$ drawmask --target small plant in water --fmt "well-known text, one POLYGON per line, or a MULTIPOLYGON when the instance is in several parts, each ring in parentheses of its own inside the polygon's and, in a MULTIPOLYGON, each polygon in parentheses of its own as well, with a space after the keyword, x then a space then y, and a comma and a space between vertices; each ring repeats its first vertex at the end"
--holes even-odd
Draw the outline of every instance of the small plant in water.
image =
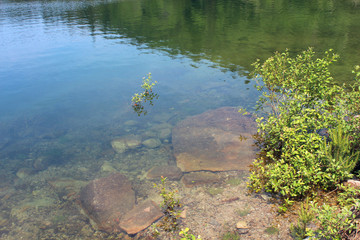
POLYGON ((144 103, 149 102, 150 105, 153 106, 153 101, 154 99, 158 99, 159 95, 153 92, 153 88, 157 83, 156 81, 152 81, 151 73, 148 73, 147 78, 143 77, 143 83, 140 87, 144 89, 144 91, 140 93, 135 93, 132 98, 132 107, 135 112, 140 116, 142 114, 146 115, 148 113, 147 112, 144 108, 144 103))
POLYGON ((179 201, 180 200, 175 197, 177 190, 172 191, 166 188, 167 181, 167 177, 161 177, 161 183, 159 184, 154 184, 155 189, 156 188, 160 191, 160 195, 163 199, 161 206, 164 216, 161 221, 157 224, 157 226, 167 232, 173 232, 177 230, 178 230, 178 224, 179 226, 178 220, 180 216, 181 210, 180 212, 181 205, 179 201))

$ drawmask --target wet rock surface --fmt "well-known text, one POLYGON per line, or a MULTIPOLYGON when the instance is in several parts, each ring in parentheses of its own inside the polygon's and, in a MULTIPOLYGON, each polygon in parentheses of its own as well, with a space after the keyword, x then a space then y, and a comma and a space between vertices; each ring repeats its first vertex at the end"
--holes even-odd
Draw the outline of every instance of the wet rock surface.
POLYGON ((86 212, 97 224, 100 229, 111 233, 114 230, 115 224, 120 218, 134 207, 135 203, 135 193, 132 188, 131 184, 125 176, 119 173, 116 173, 104 178, 96 179, 92 181, 81 190, 80 197, 81 205, 86 212))
POLYGON ((159 206, 154 202, 150 200, 148 200, 134 207, 133 209, 123 216, 119 224, 119 228, 129 234, 135 234, 145 229, 158 219, 163 216, 163 214, 159 206))
POLYGON ((184 175, 182 179, 183 184, 187 187, 190 187, 202 185, 212 183, 217 183, 215 182, 219 181, 219 177, 215 174, 210 172, 192 172, 184 175))
POLYGON ((161 177, 165 177, 170 180, 180 180, 183 175, 181 169, 176 166, 172 166, 164 165, 162 166, 156 166, 152 168, 147 172, 146 177, 149 179, 160 179, 161 177))
POLYGON ((185 172, 205 170, 214 171, 242 170, 246 170, 255 157, 256 151, 252 135, 256 133, 256 125, 255 118, 250 115, 243 115, 239 113, 236 108, 228 107, 221 108, 205 112, 199 115, 187 118, 176 125, 172 132, 172 141, 177 164, 180 169, 185 172))

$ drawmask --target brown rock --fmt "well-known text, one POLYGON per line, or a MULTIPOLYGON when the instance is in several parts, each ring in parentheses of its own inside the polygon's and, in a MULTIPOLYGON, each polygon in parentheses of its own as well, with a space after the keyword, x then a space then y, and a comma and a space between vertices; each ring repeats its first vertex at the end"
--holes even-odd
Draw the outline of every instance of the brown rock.
POLYGON ((104 178, 96 179, 92 181, 81 190, 80 195, 80 199, 82 207, 87 213, 97 224, 100 229, 109 232, 114 231, 117 223, 122 216, 132 209, 135 204, 135 194, 130 183, 125 176, 119 173, 116 173, 104 178))
POLYGON ((190 172, 192 173, 184 174, 182 181, 186 187, 191 187, 204 184, 214 183, 219 181, 219 177, 215 174, 210 172, 190 172))
POLYGON ((166 165, 168 166, 156 166, 152 168, 147 172, 146 177, 149 179, 156 179, 161 178, 161 176, 165 177, 170 180, 178 180, 182 177, 183 173, 182 173, 181 169, 175 166, 170 166, 166 165))
POLYGON ((119 224, 119 228, 125 231, 129 234, 135 234, 143 230, 149 226, 158 219, 164 215, 161 211, 160 207, 154 202, 150 200, 147 200, 141 204, 136 206, 130 211, 126 214, 124 215, 119 224))
POLYGON ((236 108, 228 107, 225 107, 205 112, 201 114, 186 119, 177 124, 172 133, 172 139, 174 150, 174 154, 176 158, 178 167, 184 172, 204 170, 215 171, 242 170, 248 170, 248 166, 252 163, 253 159, 255 159, 256 149, 252 135, 256 133, 257 126, 254 118, 250 115, 243 115, 239 113, 236 108))
POLYGON ((352 180, 347 180, 347 183, 346 181, 345 185, 350 186, 356 189, 360 189, 360 181, 351 179, 352 180))
POLYGON ((187 208, 186 208, 180 213, 179 217, 183 219, 186 219, 187 212, 187 208))
POLYGON ((244 221, 239 221, 238 223, 237 221, 236 228, 239 229, 248 229, 249 228, 246 222, 244 221))

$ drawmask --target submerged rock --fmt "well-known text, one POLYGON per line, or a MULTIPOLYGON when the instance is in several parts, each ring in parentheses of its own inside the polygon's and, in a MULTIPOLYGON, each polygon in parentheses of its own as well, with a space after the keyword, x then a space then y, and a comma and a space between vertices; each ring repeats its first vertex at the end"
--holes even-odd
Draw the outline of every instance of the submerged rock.
POLYGON ((209 172, 192 172, 184 175, 182 179, 183 184, 187 187, 191 187, 200 185, 214 183, 219 181, 219 177, 215 173, 209 172))
POLYGON ((159 147, 161 145, 161 141, 159 139, 155 138, 151 138, 149 139, 148 139, 142 142, 142 144, 146 147, 151 149, 159 147))
POLYGON ((101 169, 101 171, 104 172, 116 172, 117 170, 113 167, 111 163, 107 161, 106 161, 102 164, 101 169))
POLYGON ((150 200, 148 200, 144 202, 143 203, 136 206, 130 211, 126 214, 124 215, 119 224, 119 228, 129 234, 135 234, 143 230, 149 226, 158 219, 163 216, 163 214, 159 206, 154 202, 150 200))
POLYGON ((77 196, 81 188, 88 184, 86 183, 88 182, 73 179, 69 178, 60 178, 56 179, 53 179, 47 182, 49 183, 49 184, 59 196, 63 199, 72 200, 77 198, 77 196))
POLYGON ((119 220, 123 216, 133 208, 135 204, 135 193, 132 188, 131 184, 125 176, 119 173, 117 173, 104 178, 96 179, 92 181, 81 190, 80 195, 80 199, 81 205, 88 215, 92 219, 96 222, 100 230, 110 232, 114 231, 119 220))
POLYGON ((178 180, 182 177, 183 173, 182 173, 181 169, 176 166, 171 166, 165 165, 167 166, 156 166, 152 168, 147 172, 146 177, 149 179, 158 179, 162 177, 165 177, 170 180, 178 180))
POLYGON ((51 162, 49 158, 45 156, 41 156, 37 158, 36 158, 33 163, 33 168, 38 171, 41 171, 47 169, 47 168, 50 164, 51 162))
POLYGON ((16 176, 21 179, 25 179, 25 178, 29 177, 29 176, 34 174, 34 170, 29 168, 21 168, 16 172, 16 176))
POLYGON ((248 167, 256 156, 256 149, 252 135, 255 134, 257 129, 255 118, 250 115, 243 115, 239 113, 236 108, 228 107, 224 107, 214 110, 208 111, 196 116, 189 117, 178 123, 172 132, 172 139, 177 165, 181 170, 185 172, 205 170, 214 171, 243 170, 248 170, 248 167))
POLYGON ((164 128, 166 129, 161 129, 159 133, 159 138, 162 140, 170 138, 171 134, 171 129, 169 128, 164 128))
POLYGON ((128 150, 130 149, 134 149, 142 145, 140 136, 133 135, 129 135, 120 138, 114 139, 111 143, 113 149, 118 153, 123 153, 128 150))

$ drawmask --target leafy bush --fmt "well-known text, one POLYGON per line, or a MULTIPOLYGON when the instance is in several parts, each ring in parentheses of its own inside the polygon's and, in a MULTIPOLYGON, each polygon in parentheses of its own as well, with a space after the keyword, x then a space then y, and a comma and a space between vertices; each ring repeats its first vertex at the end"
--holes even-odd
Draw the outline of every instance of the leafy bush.
POLYGON ((358 223, 356 220, 360 214, 360 202, 359 198, 360 190, 355 189, 352 187, 347 187, 341 186, 341 192, 338 196, 338 205, 332 206, 328 204, 322 204, 320 207, 318 204, 314 203, 311 209, 315 213, 316 219, 318 223, 319 228, 314 232, 308 231, 307 235, 315 235, 317 239, 333 239, 337 240, 344 239, 354 239, 358 233, 358 223))
POLYGON ((249 187, 255 191, 264 189, 269 192, 280 194, 286 203, 281 210, 286 210, 286 204, 291 204, 293 200, 300 199, 315 192, 319 189, 326 190, 334 189, 338 183, 352 176, 351 172, 357 163, 358 157, 356 142, 359 138, 359 121, 356 117, 360 109, 360 97, 359 93, 360 71, 358 67, 355 71, 357 83, 353 87, 353 91, 348 92, 344 87, 334 85, 328 66, 337 60, 338 56, 330 50, 326 52, 323 58, 315 58, 315 52, 310 48, 293 58, 289 56, 289 52, 277 53, 261 64, 259 60, 253 64, 255 69, 253 75, 257 83, 257 89, 263 93, 258 102, 258 110, 264 110, 266 115, 258 118, 258 133, 257 140, 262 153, 252 166, 249 187))

